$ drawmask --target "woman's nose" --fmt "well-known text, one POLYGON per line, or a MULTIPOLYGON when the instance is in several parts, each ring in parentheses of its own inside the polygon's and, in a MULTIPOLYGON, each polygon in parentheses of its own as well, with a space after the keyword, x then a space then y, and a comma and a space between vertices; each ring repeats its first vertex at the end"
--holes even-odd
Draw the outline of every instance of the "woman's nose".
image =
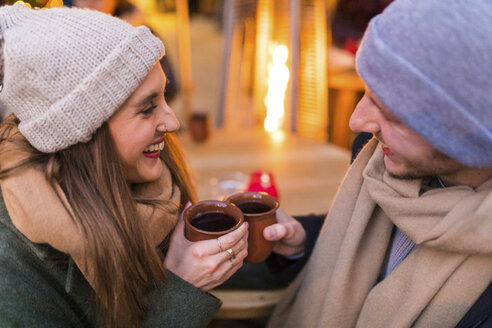
POLYGON ((357 105, 350 119, 349 124, 351 130, 355 132, 364 132, 375 133, 380 131, 376 105, 371 101, 367 95, 364 95, 357 105))
POLYGON ((173 111, 166 103, 163 111, 160 111, 159 118, 159 122, 157 126, 157 131, 160 132, 175 132, 179 130, 180 124, 173 111))

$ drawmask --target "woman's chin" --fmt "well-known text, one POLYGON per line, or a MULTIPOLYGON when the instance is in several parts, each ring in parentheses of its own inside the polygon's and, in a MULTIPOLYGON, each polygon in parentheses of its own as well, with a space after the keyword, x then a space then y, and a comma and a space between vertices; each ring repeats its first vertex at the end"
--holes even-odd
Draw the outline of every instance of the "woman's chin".
POLYGON ((138 169, 134 170, 132 174, 127 175, 127 180, 130 184, 143 183, 148 183, 153 182, 158 180, 162 174, 163 167, 162 161, 158 161, 150 167, 146 167, 139 170, 138 169))

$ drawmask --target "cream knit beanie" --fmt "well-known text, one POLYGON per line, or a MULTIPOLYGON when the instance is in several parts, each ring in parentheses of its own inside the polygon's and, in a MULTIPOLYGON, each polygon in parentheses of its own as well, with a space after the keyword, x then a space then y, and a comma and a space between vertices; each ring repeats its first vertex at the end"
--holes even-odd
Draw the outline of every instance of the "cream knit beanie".
POLYGON ((135 28, 119 19, 95 11, 71 8, 29 9, 21 5, 0 7, 0 35, 4 41, 2 54, 3 60, 3 88, 0 94, 0 100, 7 109, 15 113, 20 120, 19 130, 34 147, 42 152, 55 152, 66 148, 77 143, 89 141, 94 133, 125 101, 133 92, 164 53, 164 45, 145 26, 135 28))

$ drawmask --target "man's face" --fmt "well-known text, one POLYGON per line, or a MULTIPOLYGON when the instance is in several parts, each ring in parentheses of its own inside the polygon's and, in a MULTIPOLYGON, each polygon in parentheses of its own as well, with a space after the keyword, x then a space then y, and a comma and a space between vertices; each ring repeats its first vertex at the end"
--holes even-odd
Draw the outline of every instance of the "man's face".
POLYGON ((373 133, 379 140, 382 144, 382 148, 384 153, 384 161, 387 171, 393 176, 404 179, 437 176, 452 175, 457 173, 466 166, 437 150, 424 139, 416 132, 402 122, 385 107, 369 89, 365 94, 356 107, 350 121, 350 127, 353 131, 373 133))

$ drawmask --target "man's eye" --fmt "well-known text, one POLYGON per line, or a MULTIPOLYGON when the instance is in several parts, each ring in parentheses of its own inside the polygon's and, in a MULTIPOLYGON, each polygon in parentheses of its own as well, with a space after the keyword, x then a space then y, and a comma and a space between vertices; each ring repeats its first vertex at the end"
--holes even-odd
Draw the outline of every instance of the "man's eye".
POLYGON ((157 105, 153 105, 141 111, 141 113, 145 115, 149 115, 153 113, 155 109, 156 107, 157 109, 157 105))

